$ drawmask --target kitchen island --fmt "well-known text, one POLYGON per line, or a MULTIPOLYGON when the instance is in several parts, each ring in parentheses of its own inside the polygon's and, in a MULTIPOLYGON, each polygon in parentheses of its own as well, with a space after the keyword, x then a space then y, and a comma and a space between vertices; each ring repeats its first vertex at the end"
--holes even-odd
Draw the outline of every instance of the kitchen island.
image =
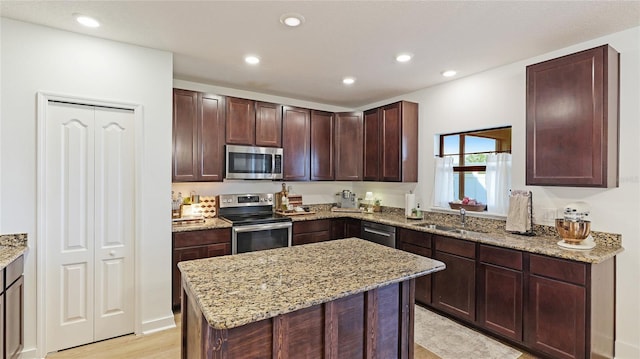
POLYGON ((441 262, 355 238, 334 241, 183 262, 179 263, 182 279, 182 358, 302 358, 306 357, 327 358, 413 358, 414 278, 445 269, 441 262))

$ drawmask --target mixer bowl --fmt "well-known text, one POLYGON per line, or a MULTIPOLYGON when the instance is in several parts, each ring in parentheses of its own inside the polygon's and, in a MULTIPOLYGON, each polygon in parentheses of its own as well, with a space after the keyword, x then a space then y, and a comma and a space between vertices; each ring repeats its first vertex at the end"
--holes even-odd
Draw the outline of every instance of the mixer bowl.
POLYGON ((590 232, 590 221, 573 221, 561 219, 557 218, 559 219, 555 219, 555 225, 556 229, 565 242, 573 244, 577 244, 581 242, 589 236, 590 232))

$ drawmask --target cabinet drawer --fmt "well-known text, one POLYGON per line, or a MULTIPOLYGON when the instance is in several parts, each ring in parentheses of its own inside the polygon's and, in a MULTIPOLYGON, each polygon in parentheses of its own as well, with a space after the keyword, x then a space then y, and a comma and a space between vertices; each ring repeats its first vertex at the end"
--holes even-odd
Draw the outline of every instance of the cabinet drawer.
POLYGON ((484 245, 480 245, 479 257, 481 262, 500 266, 517 270, 522 270, 522 259, 523 257, 522 252, 514 250, 484 245))
POLYGON ((437 251, 444 252, 464 257, 473 259, 476 257, 475 250, 475 243, 457 239, 435 235, 434 234, 435 250, 437 251))
POLYGON ((399 248, 399 249, 415 254, 425 257, 431 258, 432 257, 432 253, 431 249, 420 246, 415 245, 411 243, 405 242, 401 242, 399 248))
POLYGON ((586 264, 565 260, 537 255, 530 255, 530 274, 539 275, 580 285, 586 285, 587 268, 586 264))
POLYGON ((5 284, 7 288, 11 286, 11 284, 21 277, 24 271, 24 256, 20 256, 6 267, 6 282, 5 284))
POLYGON ((181 248, 195 246, 230 242, 231 238, 231 229, 213 229, 211 230, 207 230, 173 233, 173 244, 174 248, 181 248))
POLYGON ((429 233, 411 230, 402 228, 398 228, 400 241, 405 243, 409 243, 416 246, 427 248, 431 248, 431 234, 429 233))
POLYGON ((313 232, 326 231, 330 231, 331 227, 331 223, 329 219, 323 220, 318 220, 295 222, 293 225, 292 233, 295 235, 296 234, 313 232))

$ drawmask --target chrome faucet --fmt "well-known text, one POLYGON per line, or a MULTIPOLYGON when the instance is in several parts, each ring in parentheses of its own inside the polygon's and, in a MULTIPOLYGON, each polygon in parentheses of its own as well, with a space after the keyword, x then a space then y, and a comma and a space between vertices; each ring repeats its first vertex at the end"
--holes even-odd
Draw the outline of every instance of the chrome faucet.
POLYGON ((460 208, 461 222, 463 230, 465 227, 466 214, 466 210, 464 208, 460 208))

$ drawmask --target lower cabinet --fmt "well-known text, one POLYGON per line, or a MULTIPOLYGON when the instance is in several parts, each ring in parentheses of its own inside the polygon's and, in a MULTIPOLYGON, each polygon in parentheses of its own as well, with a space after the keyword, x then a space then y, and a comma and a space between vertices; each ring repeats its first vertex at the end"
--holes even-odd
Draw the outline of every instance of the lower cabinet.
MULTIPOLYGON (((402 228, 397 228, 398 242, 398 249, 426 257, 431 258, 432 256, 432 248, 431 250, 432 241, 431 234, 429 233, 411 230, 402 228)), ((426 305, 430 305, 432 301, 432 274, 415 278, 415 301, 426 305)))
POLYGON ((231 231, 228 227, 223 229, 215 229, 173 233, 172 268, 172 304, 174 308, 179 308, 181 304, 181 278, 177 263, 183 261, 213 257, 231 254, 231 231))
POLYGON ((445 262, 446 270, 416 279, 415 292, 416 301, 441 313, 462 321, 501 339, 526 348, 533 353, 544 357, 568 359, 587 358, 613 358, 615 337, 615 257, 601 263, 593 264, 568 260, 499 247, 402 228, 398 228, 398 249, 445 262))
POLYGON ((523 323, 523 256, 522 252, 509 249, 480 245, 479 252, 477 303, 477 322, 479 326, 500 335, 516 341, 523 341, 523 323))
POLYGON ((469 322, 475 322, 476 292, 476 276, 475 243, 463 240, 434 235, 434 259, 441 261, 446 264, 446 269, 433 275, 432 288, 432 305, 436 308, 469 322))
POLYGON ((352 218, 337 218, 331 220, 331 239, 340 239, 354 237, 360 237, 361 225, 361 220, 352 218))
POLYGON ((332 228, 330 219, 324 219, 320 220, 298 221, 293 223, 292 236, 292 245, 299 245, 327 241, 331 239, 332 228))
POLYGON ((19 358, 24 344, 24 279, 23 275, 24 263, 24 257, 21 256, 8 265, 1 274, 4 279, 4 282, 0 291, 2 291, 0 303, 0 341, 2 342, 0 356, 8 359, 19 358))

